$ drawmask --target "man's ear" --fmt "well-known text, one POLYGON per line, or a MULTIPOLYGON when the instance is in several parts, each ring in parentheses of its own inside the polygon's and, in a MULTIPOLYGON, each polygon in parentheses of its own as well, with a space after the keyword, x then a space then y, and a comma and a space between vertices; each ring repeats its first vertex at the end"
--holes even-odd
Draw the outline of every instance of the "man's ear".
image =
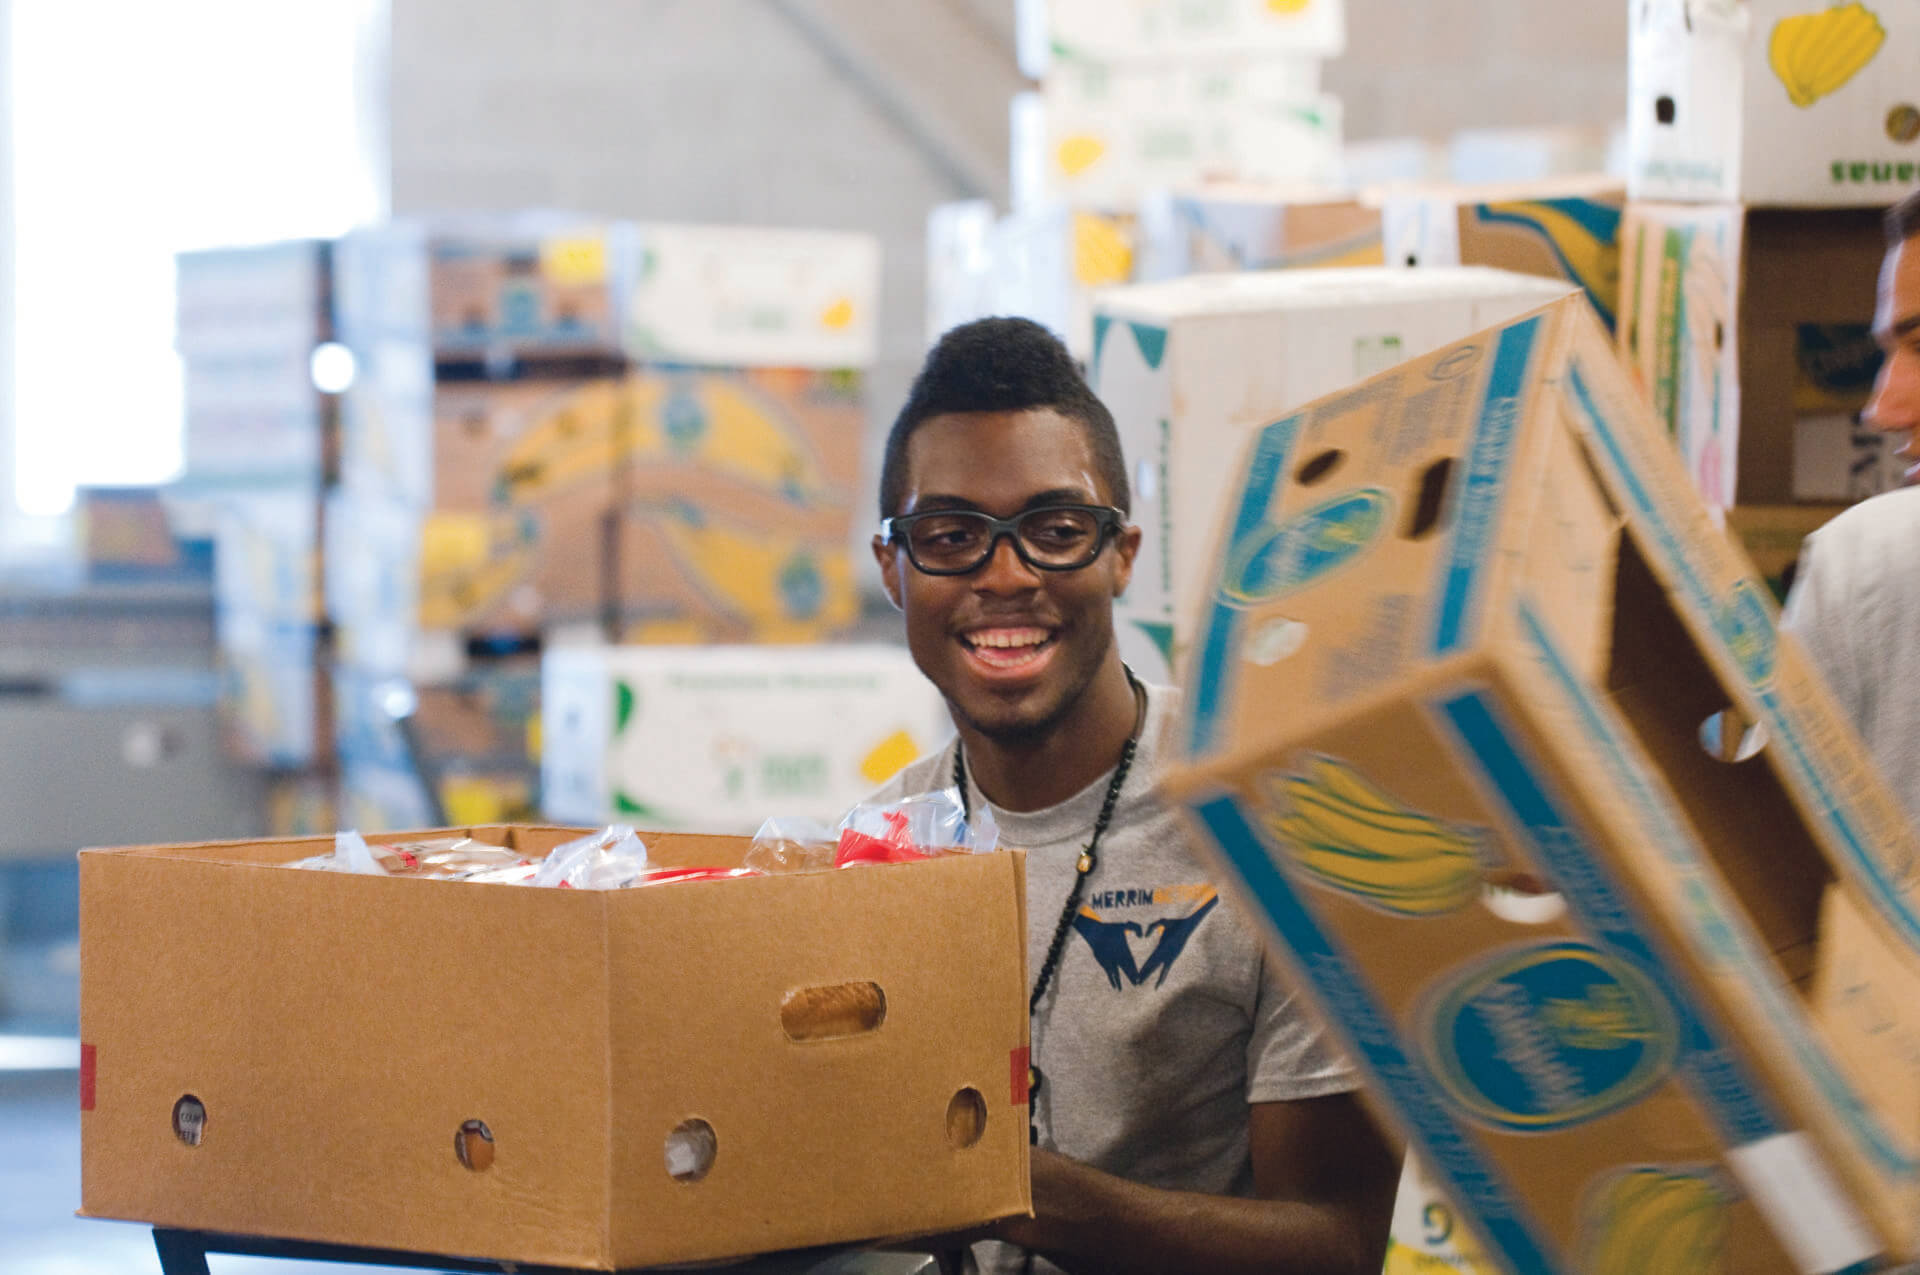
POLYGON ((1143 531, 1137 526, 1127 525, 1116 534, 1114 543, 1115 561, 1113 596, 1117 598, 1123 596, 1130 582, 1134 562, 1143 541, 1143 531))
POLYGON ((899 571, 899 551, 882 537, 875 535, 871 542, 871 549, 880 570, 884 590, 896 610, 904 610, 901 597, 899 571))

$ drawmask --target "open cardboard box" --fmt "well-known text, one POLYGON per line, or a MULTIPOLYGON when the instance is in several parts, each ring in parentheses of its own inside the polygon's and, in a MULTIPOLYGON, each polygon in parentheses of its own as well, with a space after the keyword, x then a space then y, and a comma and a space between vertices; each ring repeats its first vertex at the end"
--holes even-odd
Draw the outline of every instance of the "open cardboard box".
MULTIPOLYGON (((570 1267, 613 1269, 961 1228, 1028 1211, 1024 861, 1018 853, 960 856, 894 868, 692 882, 604 893, 288 870, 278 865, 329 849, 323 838, 84 850, 81 854, 82 1214, 184 1228, 570 1267), (840 989, 863 1007, 856 1031, 806 1012, 815 988, 840 989)), ((738 864, 746 838, 646 834, 651 859, 662 864, 738 864)), ((581 830, 498 826, 459 831, 542 855, 581 830)), ((444 834, 383 833, 374 842, 444 834)))
POLYGON ((1170 783, 1367 1077, 1371 1091, 1494 1255, 1514 1271, 1708 1270, 1828 1272, 1869 1268, 1884 1251, 1913 1252, 1920 1199, 1920 1103, 1872 1085, 1818 1022, 1815 975, 1832 957, 1819 925, 1823 896, 1837 894, 1917 949, 1913 832, 1738 551, 1710 522, 1671 443, 1630 385, 1584 300, 1559 301, 1296 411, 1259 432, 1225 512, 1188 675, 1187 765, 1170 783))

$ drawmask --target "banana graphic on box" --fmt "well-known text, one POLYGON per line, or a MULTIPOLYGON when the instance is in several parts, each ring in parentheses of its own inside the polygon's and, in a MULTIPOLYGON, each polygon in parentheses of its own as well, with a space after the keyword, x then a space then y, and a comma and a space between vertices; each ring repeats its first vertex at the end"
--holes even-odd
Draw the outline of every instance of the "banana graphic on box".
POLYGON ((808 506, 832 503, 829 483, 812 445, 748 388, 722 376, 647 376, 633 380, 630 401, 629 456, 639 464, 654 460, 682 460, 769 490, 793 504, 808 506))
POLYGON ((561 395, 521 436, 502 463, 494 483, 496 499, 505 504, 526 505, 581 478, 610 473, 618 458, 626 408, 624 387, 618 379, 597 380, 561 395))
POLYGON ((1876 14, 1857 1, 1818 12, 1792 15, 1776 21, 1769 42, 1769 63, 1796 107, 1806 108, 1845 85, 1877 55, 1886 40, 1886 30, 1876 14))
POLYGON ((721 609, 745 619, 763 641, 811 641, 853 622, 857 609, 849 554, 840 545, 811 545, 719 525, 692 506, 682 506, 654 521, 686 578, 721 609))
POLYGON ((1072 214, 1072 243, 1075 281, 1087 287, 1098 287, 1126 283, 1132 278, 1134 264, 1134 249, 1126 230, 1116 219, 1077 211, 1072 214))
POLYGON ((1724 1243, 1728 1226, 1725 1194, 1708 1176, 1698 1173, 1643 1166, 1618 1175, 1595 1195, 1587 1206, 1583 1269, 1588 1275, 1716 1275, 1724 1270, 1724 1243))
POLYGON ((1350 766, 1330 757, 1313 756, 1305 773, 1281 776, 1274 785, 1286 811, 1267 816, 1267 826, 1299 869, 1319 883, 1384 910, 1407 916, 1433 916, 1457 910, 1480 897, 1484 866, 1485 830, 1424 815, 1405 806, 1350 766))
POLYGON ((481 515, 438 513, 429 516, 421 529, 418 622, 425 628, 457 628, 501 600, 530 572, 538 549, 536 530, 528 520, 516 514, 481 515))

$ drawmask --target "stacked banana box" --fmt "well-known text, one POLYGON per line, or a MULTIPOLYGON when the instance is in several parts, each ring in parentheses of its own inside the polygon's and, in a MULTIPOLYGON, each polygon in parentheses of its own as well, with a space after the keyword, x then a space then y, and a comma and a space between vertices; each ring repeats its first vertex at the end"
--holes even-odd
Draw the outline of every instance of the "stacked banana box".
POLYGON ((327 596, 341 648, 336 688, 349 823, 372 828, 524 817, 538 800, 538 648, 555 629, 586 629, 616 641, 789 643, 822 640, 845 630, 858 614, 850 548, 865 404, 865 372, 876 350, 879 254, 870 235, 518 217, 388 225, 349 236, 340 247, 340 326, 360 368, 345 411, 340 484, 330 507, 327 596), (405 762, 411 753, 428 770, 440 811, 405 762), (413 709, 406 731, 396 728, 394 706, 413 709))
POLYGON ((1661 1, 1633 7, 1630 19, 1629 201, 1623 229, 1619 348, 1682 451, 1706 503, 1735 526, 1764 528, 1755 550, 1775 554, 1782 527, 1820 520, 1808 507, 1846 503, 1897 485, 1901 469, 1882 436, 1857 424, 1880 362, 1870 329, 1883 238, 1877 211, 1920 186, 1920 15, 1912 4, 1768 0, 1737 4, 1661 1))
MULTIPOLYGON (((1341 180, 1341 102, 1320 89, 1320 63, 1345 48, 1345 17, 1341 0, 1230 0, 1200 5, 1173 0, 1022 0, 1017 9, 1019 63, 1037 87, 1016 97, 1011 108, 1011 214, 1003 217, 985 203, 937 209, 929 224, 929 337, 986 314, 1024 314, 1055 329, 1082 360, 1091 350, 1090 292, 1099 287, 1183 273, 1184 232, 1168 210, 1154 208, 1165 192, 1217 181, 1258 183, 1318 202, 1341 180)), ((1352 254, 1353 226, 1276 226, 1265 231, 1230 231, 1229 258, 1250 240, 1252 254, 1267 259, 1352 254)))
POLYGON ((298 832, 307 816, 326 820, 332 755, 327 676, 331 642, 321 603, 321 554, 324 493, 337 465, 338 408, 332 314, 333 252, 328 242, 307 240, 182 254, 177 259, 176 346, 183 362, 185 472, 168 496, 181 515, 203 522, 214 544, 214 578, 224 737, 233 759, 271 772, 272 809, 294 821, 275 831, 298 832))
POLYGON ((1400 1128, 1433 1187, 1413 1186, 1396 1233, 1398 1270, 1442 1269, 1465 1260, 1512 1272, 1866 1272, 1920 1252, 1920 1119, 1916 1115, 1920 988, 1920 843, 1792 635, 1779 633, 1764 583, 1711 520, 1664 426, 1640 398, 1589 304, 1573 293, 1301 407, 1282 394, 1246 444, 1186 613, 1195 635, 1185 663, 1185 766, 1167 785, 1364 1075, 1369 1095, 1400 1128))

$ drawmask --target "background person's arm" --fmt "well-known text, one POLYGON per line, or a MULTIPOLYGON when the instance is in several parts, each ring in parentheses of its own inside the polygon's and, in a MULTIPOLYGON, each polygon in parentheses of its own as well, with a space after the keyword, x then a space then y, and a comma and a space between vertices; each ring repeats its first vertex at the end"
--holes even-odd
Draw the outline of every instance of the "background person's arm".
POLYGON ((1234 1198, 1152 1188, 1122 1180, 1055 1153, 1035 1150, 1032 1165, 1035 1218, 1005 1221, 995 1228, 998 1238, 1034 1250, 1070 1273, 1208 1272, 1217 1275, 1258 1272, 1274 1275, 1377 1275, 1382 1266, 1400 1167, 1399 1153, 1381 1136, 1354 1093, 1250 1105, 1250 1136, 1256 1198, 1234 1198))

